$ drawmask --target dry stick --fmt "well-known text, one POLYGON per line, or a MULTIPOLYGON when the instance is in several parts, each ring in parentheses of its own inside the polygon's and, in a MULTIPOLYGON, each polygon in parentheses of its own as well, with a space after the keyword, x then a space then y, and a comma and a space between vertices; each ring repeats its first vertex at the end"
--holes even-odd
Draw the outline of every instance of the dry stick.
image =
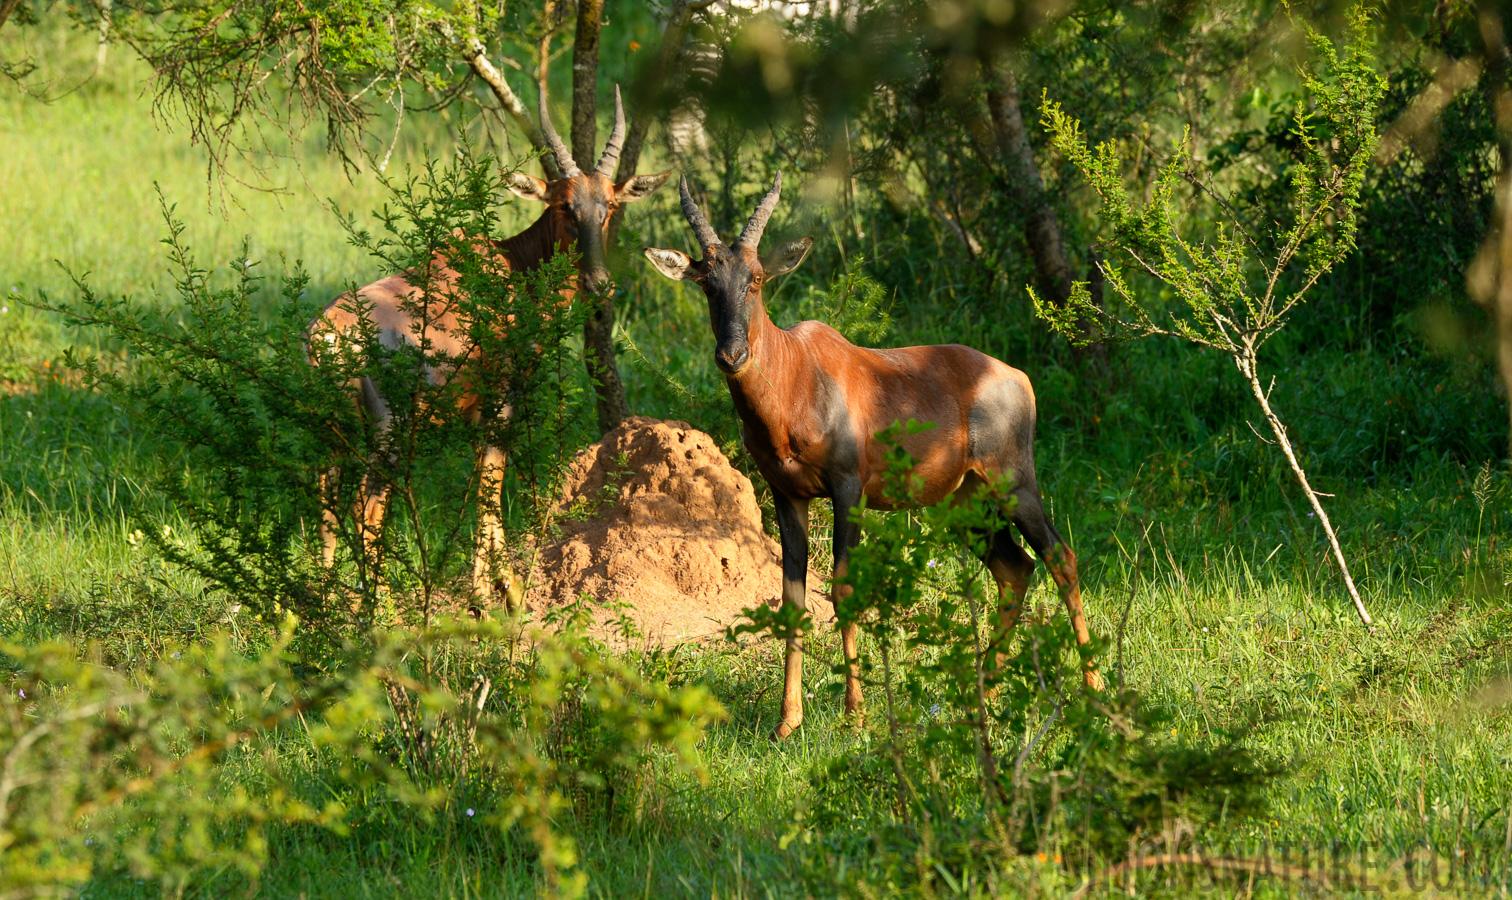
POLYGON ((1331 522, 1321 504, 1318 492, 1313 490, 1289 440, 1284 425, 1269 405, 1267 393, 1259 381, 1253 349, 1247 346, 1235 357, 1238 368, 1249 384, 1291 468, 1324 530, 1352 601, 1363 623, 1372 634, 1376 631, 1373 621, 1362 600, 1350 573, 1345 558, 1331 522))

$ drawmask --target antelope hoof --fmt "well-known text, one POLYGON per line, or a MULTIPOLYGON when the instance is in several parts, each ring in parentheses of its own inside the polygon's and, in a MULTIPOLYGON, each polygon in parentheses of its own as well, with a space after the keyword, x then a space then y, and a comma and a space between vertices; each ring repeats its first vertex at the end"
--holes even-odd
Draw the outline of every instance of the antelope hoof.
POLYGON ((802 723, 802 718, 800 715, 794 722, 783 721, 775 728, 772 734, 772 740, 784 741, 792 735, 802 723))

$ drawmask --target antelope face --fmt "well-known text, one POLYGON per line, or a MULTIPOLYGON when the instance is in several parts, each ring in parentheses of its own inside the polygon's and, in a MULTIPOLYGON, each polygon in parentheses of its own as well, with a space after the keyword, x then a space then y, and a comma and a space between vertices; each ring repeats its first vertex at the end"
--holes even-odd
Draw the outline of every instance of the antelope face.
POLYGON ((594 295, 600 294, 610 281, 605 255, 611 218, 623 205, 649 196, 667 180, 671 173, 635 175, 616 184, 601 172, 578 173, 547 182, 520 172, 507 174, 506 182, 511 191, 521 197, 544 203, 554 218, 554 230, 564 248, 575 246, 579 255, 580 289, 594 295))
POLYGON ((765 280, 790 272, 804 259, 813 242, 811 238, 790 242, 766 257, 759 256, 757 250, 764 226, 780 195, 780 172, 772 189, 763 200, 748 225, 731 247, 723 244, 691 198, 685 177, 681 184, 683 209, 703 247, 703 259, 695 261, 679 250, 648 248, 643 252, 661 273, 674 280, 695 282, 702 288, 708 301, 711 325, 716 340, 715 363, 727 376, 739 376, 750 362, 751 352, 750 337, 758 310, 763 309, 762 290, 765 280))
POLYGON ((618 163, 626 132, 625 120, 619 88, 615 88, 615 123, 600 159, 592 171, 584 174, 554 128, 547 110, 547 96, 542 85, 539 105, 542 133, 562 173, 561 177, 548 182, 523 173, 507 173, 506 182, 511 191, 521 197, 545 203, 553 219, 553 231, 559 244, 565 247, 576 246, 579 253, 579 288, 593 295, 599 295, 610 282, 605 255, 610 221, 621 205, 648 197, 665 182, 670 174, 634 175, 616 184, 611 181, 618 163))

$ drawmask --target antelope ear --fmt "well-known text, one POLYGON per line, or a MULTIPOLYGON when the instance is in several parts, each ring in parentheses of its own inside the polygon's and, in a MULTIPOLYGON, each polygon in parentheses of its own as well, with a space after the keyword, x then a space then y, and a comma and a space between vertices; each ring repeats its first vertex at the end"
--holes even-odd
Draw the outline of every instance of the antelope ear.
POLYGON ((547 201, 548 194, 546 182, 532 176, 519 172, 511 172, 506 174, 505 179, 507 187, 516 195, 525 199, 535 200, 543 203, 547 201))
POLYGON ((621 203, 627 203, 637 201, 649 196, 662 186, 670 176, 670 172, 648 175, 634 175, 614 186, 616 200, 621 203))
POLYGON ((691 270, 692 260, 685 254, 676 250, 651 248, 645 248, 644 254, 661 273, 673 281, 693 280, 691 270))
POLYGON ((769 279, 788 273, 799 266, 806 256, 813 243, 813 239, 806 237, 799 240, 790 242, 781 246, 762 260, 765 277, 769 279))

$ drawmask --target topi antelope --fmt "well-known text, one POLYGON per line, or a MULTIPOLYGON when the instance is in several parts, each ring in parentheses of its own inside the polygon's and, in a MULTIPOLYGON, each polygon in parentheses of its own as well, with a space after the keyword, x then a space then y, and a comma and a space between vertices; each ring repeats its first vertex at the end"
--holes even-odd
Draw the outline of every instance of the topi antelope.
MULTIPOLYGON (((691 196, 685 177, 681 183, 682 209, 703 252, 698 262, 678 250, 647 248, 644 254, 667 278, 695 282, 706 294, 716 343, 715 363, 724 374, 742 426, 743 441, 774 494, 783 558, 782 603, 804 608, 810 501, 827 496, 834 506, 834 576, 842 576, 860 529, 849 513, 865 496, 871 509, 890 509, 882 484, 885 449, 875 435, 897 421, 912 419, 937 426, 903 439, 923 481, 922 503, 933 504, 959 491, 971 492, 990 474, 1014 477, 1012 523, 1048 567, 1062 595, 1080 644, 1089 643, 1074 553, 1047 518, 1036 483, 1032 447, 1036 414, 1033 389, 1025 374, 972 348, 954 344, 879 350, 855 347, 831 326, 811 320, 781 330, 770 321, 762 300, 763 282, 797 268, 812 245, 810 237, 787 243, 764 257, 757 254, 762 234, 780 196, 781 173, 733 245, 725 246, 691 196)), ((999 588, 998 641, 1001 647, 1018 618, 1035 564, 1005 527, 992 536, 986 563, 999 588)), ((781 719, 774 736, 786 738, 803 722, 801 638, 787 643, 781 719)), ((862 701, 857 658, 857 625, 842 628, 842 646, 847 665, 845 712, 858 712, 862 701)), ((1084 673, 1085 684, 1100 690, 1101 679, 1090 661, 1084 673)))
MULTIPOLYGON (((539 96, 542 132, 563 176, 546 182, 522 173, 509 173, 506 184, 515 195, 545 204, 545 210, 531 226, 513 237, 491 242, 492 264, 511 271, 531 271, 555 254, 575 247, 580 256, 574 290, 597 296, 610 286, 604 251, 610 218, 621 205, 645 198, 661 186, 671 174, 634 175, 618 183, 612 182, 627 129, 618 87, 615 94, 615 122, 600 160, 591 172, 583 172, 552 125, 544 85, 539 96)), ((429 342, 429 351, 462 361, 477 354, 448 296, 460 276, 440 257, 419 279, 413 270, 379 280, 357 290, 384 346, 393 349, 429 342), (417 300, 424 304, 424 318, 411 315, 417 300)), ((482 599, 501 592, 512 611, 520 591, 506 565, 494 571, 504 540, 498 505, 506 461, 501 449, 487 445, 479 450, 480 514, 473 570, 473 591, 482 599)), ((363 485, 359 506, 364 552, 376 560, 376 543, 388 503, 388 487, 371 467, 363 485)), ((335 341, 359 323, 352 294, 344 294, 329 304, 307 330, 308 337, 335 341)), ((371 379, 364 376, 352 385, 354 398, 366 417, 382 432, 391 425, 390 406, 371 379)), ((327 509, 321 529, 325 564, 332 564, 337 542, 334 513, 327 509)), ((485 414, 479 393, 468 391, 459 394, 460 411, 475 423, 485 414)), ((455 373, 453 369, 428 372, 434 384, 444 383, 455 373)), ((326 486, 334 473, 326 473, 321 482, 326 486)))

